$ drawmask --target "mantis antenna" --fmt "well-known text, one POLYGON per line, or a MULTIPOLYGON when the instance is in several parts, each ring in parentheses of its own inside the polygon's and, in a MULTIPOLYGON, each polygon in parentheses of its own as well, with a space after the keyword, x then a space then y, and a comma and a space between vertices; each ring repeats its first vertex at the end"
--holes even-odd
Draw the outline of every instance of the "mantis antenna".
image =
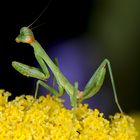
POLYGON ((42 23, 36 26, 31 28, 31 30, 33 30, 47 23, 42 23))
POLYGON ((37 23, 37 21, 44 13, 48 8, 50 4, 52 1, 53 0, 49 0, 48 4, 47 5, 41 12, 37 18, 30 24, 26 27, 30 28, 36 21, 37 23))

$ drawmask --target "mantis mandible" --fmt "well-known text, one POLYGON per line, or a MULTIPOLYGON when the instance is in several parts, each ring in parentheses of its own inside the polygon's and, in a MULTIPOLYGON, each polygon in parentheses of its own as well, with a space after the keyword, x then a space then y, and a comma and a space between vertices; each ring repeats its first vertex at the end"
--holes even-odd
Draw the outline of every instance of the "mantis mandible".
POLYGON ((29 27, 39 18, 46 9, 47 7, 41 12, 41 13, 39 17, 31 24, 27 27, 23 27, 20 29, 20 33, 15 39, 17 43, 26 43, 33 47, 35 57, 39 64, 41 68, 42 69, 35 68, 19 62, 14 61, 12 62, 12 66, 20 73, 28 77, 32 77, 38 79, 37 83, 36 84, 35 95, 35 99, 37 96, 39 85, 43 86, 45 88, 55 95, 58 96, 63 94, 65 89, 66 92, 70 97, 72 107, 75 108, 76 106, 77 100, 83 100, 89 98, 93 96, 99 91, 103 84, 105 78, 106 70, 107 66, 109 71, 109 72, 113 90, 115 101, 121 113, 123 112, 119 104, 117 97, 115 85, 114 81, 111 67, 110 63, 108 59, 104 59, 103 61, 93 75, 86 85, 83 91, 78 90, 78 83, 75 83, 74 87, 62 73, 56 63, 53 62, 44 50, 38 41, 36 40, 32 31, 29 27), (43 81, 47 81, 47 80, 50 76, 49 72, 47 67, 49 67, 53 74, 57 82, 58 86, 58 91, 54 89, 54 87, 47 84, 43 81))

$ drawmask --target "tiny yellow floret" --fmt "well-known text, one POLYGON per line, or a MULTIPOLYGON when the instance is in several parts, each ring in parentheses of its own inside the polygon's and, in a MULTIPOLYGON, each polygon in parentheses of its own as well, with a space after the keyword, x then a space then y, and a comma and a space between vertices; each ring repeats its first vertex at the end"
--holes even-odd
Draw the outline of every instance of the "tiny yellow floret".
POLYGON ((8 101, 8 98, 11 94, 8 92, 3 91, 5 90, 0 90, 0 140, 136 140, 137 132, 134 126, 134 120, 130 117, 124 114, 117 113, 113 116, 110 116, 110 120, 105 119, 103 113, 101 113, 96 109, 89 109, 87 104, 81 105, 83 104, 78 104, 76 111, 66 109, 63 105, 62 100, 56 97, 48 95, 46 97, 42 96, 35 100, 33 96, 28 95, 24 95, 17 97, 12 101, 8 101))

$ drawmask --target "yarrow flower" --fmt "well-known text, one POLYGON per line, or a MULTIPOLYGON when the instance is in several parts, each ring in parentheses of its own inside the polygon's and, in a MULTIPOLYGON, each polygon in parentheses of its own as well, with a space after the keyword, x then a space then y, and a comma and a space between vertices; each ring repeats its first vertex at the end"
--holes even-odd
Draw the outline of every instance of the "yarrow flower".
POLYGON ((35 100, 33 96, 28 95, 24 95, 17 97, 12 101, 8 101, 8 98, 11 94, 8 92, 3 91, 5 90, 0 90, 0 140, 136 140, 137 132, 134 126, 134 120, 130 117, 124 114, 118 113, 117 112, 114 116, 110 116, 110 119, 105 119, 103 113, 100 113, 98 109, 89 109, 87 104, 81 105, 83 104, 78 104, 76 110, 70 110, 66 109, 63 105, 63 100, 59 98, 53 96, 47 95, 46 97, 42 96, 35 100))
MULTIPOLYGON (((135 126, 138 132, 140 133, 140 112, 134 111, 136 112, 131 112, 129 115, 135 119, 135 126)), ((140 135, 138 135, 138 138, 137 136, 136 140, 140 140, 140 135)))

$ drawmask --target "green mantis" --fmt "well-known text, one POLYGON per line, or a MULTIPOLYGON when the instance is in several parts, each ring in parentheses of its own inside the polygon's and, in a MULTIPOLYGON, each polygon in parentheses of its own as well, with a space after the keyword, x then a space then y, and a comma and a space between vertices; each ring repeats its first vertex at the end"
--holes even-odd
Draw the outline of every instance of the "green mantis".
POLYGON ((115 86, 112 72, 109 60, 107 59, 104 60, 93 75, 86 85, 83 91, 78 90, 78 86, 76 82, 74 87, 62 73, 59 68, 50 58, 44 50, 39 43, 35 38, 33 34, 32 30, 27 27, 22 27, 20 30, 20 34, 17 36, 16 41, 18 43, 26 43, 30 44, 33 48, 35 57, 39 64, 41 68, 42 69, 40 69, 23 64, 19 62, 14 61, 12 62, 12 66, 20 73, 28 77, 32 77, 38 79, 37 84, 36 82, 35 98, 37 97, 37 93, 38 91, 39 85, 43 86, 45 88, 55 95, 57 96, 61 95, 64 91, 64 89, 69 96, 70 96, 71 104, 74 108, 76 105, 77 100, 83 100, 91 97, 95 95, 100 89, 103 84, 105 77, 106 72, 106 68, 108 67, 112 85, 115 99, 115 101, 121 113, 122 112, 123 112, 118 102, 115 86), (44 82, 45 80, 46 82, 50 75, 47 67, 49 67, 53 74, 56 79, 58 86, 58 91, 53 88, 53 87, 48 85, 44 82))

